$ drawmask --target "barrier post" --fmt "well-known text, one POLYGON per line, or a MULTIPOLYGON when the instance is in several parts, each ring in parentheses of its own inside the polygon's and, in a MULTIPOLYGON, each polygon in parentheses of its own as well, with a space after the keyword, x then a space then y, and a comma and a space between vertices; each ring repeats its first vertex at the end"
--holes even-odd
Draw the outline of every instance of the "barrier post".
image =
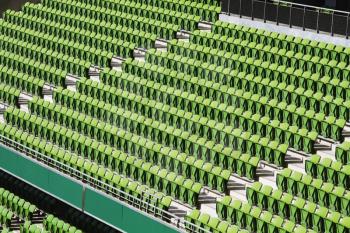
POLYGON ((292 5, 289 5, 289 27, 292 28, 292 5))
POLYGON ((318 34, 319 32, 319 19, 320 11, 321 10, 317 9, 317 23, 316 30, 318 34))
POLYGON ((242 5, 242 0, 240 0, 239 9, 239 15, 241 19, 242 17, 241 11, 242 5))
POLYGON ((277 3, 276 17, 276 25, 279 25, 279 10, 280 2, 277 3))
POLYGON ((302 25, 303 31, 305 31, 305 17, 306 11, 306 7, 304 6, 303 14, 303 18, 302 25))
POLYGON ((266 23, 266 1, 268 0, 265 0, 264 5, 264 23, 266 23))
POLYGON ((346 39, 348 39, 348 34, 349 20, 349 12, 347 16, 346 30, 346 39))
POLYGON ((334 28, 334 10, 332 13, 331 26, 331 36, 334 36, 334 30, 333 32, 334 28))
POLYGON ((228 0, 227 5, 228 3, 227 9, 229 17, 231 15, 230 8, 230 4, 231 0, 228 0))

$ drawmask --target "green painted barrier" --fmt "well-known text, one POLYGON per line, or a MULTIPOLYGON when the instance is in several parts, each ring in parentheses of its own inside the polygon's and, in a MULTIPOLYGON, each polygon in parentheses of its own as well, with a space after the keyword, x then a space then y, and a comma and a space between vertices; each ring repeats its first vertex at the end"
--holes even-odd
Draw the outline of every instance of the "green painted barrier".
POLYGON ((178 232, 176 228, 149 216, 141 211, 125 204, 89 187, 85 187, 83 183, 74 180, 62 174, 19 153, 7 147, 0 145, 0 168, 5 171, 44 191, 49 194, 90 215, 114 227, 119 230, 131 233, 147 232, 154 233, 173 233, 178 232))
POLYGON ((49 168, 41 165, 9 148, 4 147, 0 145, 0 167, 14 175, 43 190, 46 192, 51 194, 57 198, 62 200, 81 210, 83 201, 82 196, 83 186, 76 182, 66 177, 61 175, 49 168))
POLYGON ((174 233, 178 231, 176 229, 164 224, 160 222, 161 220, 150 218, 141 211, 135 208, 127 206, 121 202, 117 202, 113 200, 108 196, 92 189, 87 187, 85 194, 85 212, 94 213, 99 216, 110 224, 116 226, 125 231, 132 233, 148 232, 153 233, 174 233))

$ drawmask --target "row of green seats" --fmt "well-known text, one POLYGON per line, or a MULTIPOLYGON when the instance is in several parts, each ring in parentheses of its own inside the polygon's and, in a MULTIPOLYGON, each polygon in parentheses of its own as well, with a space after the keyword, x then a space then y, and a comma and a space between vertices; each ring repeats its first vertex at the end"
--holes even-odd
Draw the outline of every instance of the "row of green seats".
MULTIPOLYGON (((288 146, 256 135, 252 136, 250 132, 245 132, 239 129, 231 127, 225 127, 221 132, 221 138, 225 141, 224 145, 232 147, 236 150, 240 150, 245 153, 255 154, 262 159, 272 162, 279 166, 284 166, 284 157, 288 148, 288 146)), ((141 85, 141 81, 139 88, 144 88, 145 92, 147 87, 150 87, 148 94, 152 91, 156 95, 161 97, 153 99, 162 102, 161 94, 164 94, 164 98, 167 97, 168 101, 164 101, 168 104, 170 103, 174 106, 182 105, 182 110, 190 110, 196 108, 203 108, 205 112, 205 105, 199 101, 195 102, 196 96, 192 94, 190 94, 169 88, 165 86, 160 87, 156 85, 152 86, 150 81, 141 85), (174 102, 169 98, 173 98, 174 102), (177 98, 180 100, 177 102, 177 98)), ((94 90, 92 97, 98 99, 105 101, 108 103, 118 106, 122 98, 118 95, 117 89, 100 83, 89 89, 94 90)), ((88 95, 91 94, 86 91, 84 94, 88 95)), ((132 81, 137 82, 137 80, 129 80, 132 81)), ((90 85, 92 86, 94 82, 90 85)), ((140 94, 142 94, 141 90, 140 94)))
POLYGON ((45 81, 40 79, 21 72, 19 72, 10 68, 6 66, 0 65, 0 83, 3 83, 14 87, 18 89, 38 96, 42 96, 43 90, 44 84, 45 86, 45 81))
POLYGON ((38 62, 43 65, 46 65, 58 68, 61 68, 66 71, 76 75, 82 76, 86 76, 90 67, 91 67, 92 63, 81 59, 75 58, 65 54, 48 49, 42 47, 35 44, 28 43, 24 41, 22 41, 9 37, 6 38, 4 37, 2 41, 5 45, 6 51, 11 53, 20 54, 24 57, 30 58, 34 58, 38 62))
POLYGON ((11 105, 18 106, 18 100, 21 93, 20 90, 16 89, 16 88, 9 85, 3 84, 5 83, 0 83, 0 100, 7 103, 11 105))
MULTIPOLYGON (((283 95, 279 93, 274 94, 274 97, 277 96, 279 102, 287 98, 287 102, 295 104, 297 107, 304 106, 309 109, 339 118, 345 119, 348 117, 349 113, 347 106, 350 102, 339 98, 334 99, 333 97, 329 95, 325 96, 321 95, 316 95, 311 90, 306 91, 300 87, 293 92, 294 87, 289 91, 284 91, 283 95)), ((195 75, 199 73, 204 76, 205 73, 199 71, 195 72, 195 70, 203 69, 203 66, 199 64, 195 64, 193 59, 189 58, 185 58, 174 54, 158 51, 152 49, 147 51, 146 57, 146 61, 155 64, 169 68, 192 75, 195 75)), ((288 90, 283 88, 282 86, 283 90, 288 90)), ((276 88, 278 89, 278 85, 276 88)))
MULTIPOLYGON (((180 200, 187 201, 186 196, 187 189, 191 189, 193 185, 198 186, 198 184, 195 185, 191 180, 185 180, 181 177, 177 177, 173 174, 169 173, 165 169, 161 170, 156 166, 152 166, 152 164, 139 160, 134 157, 127 155, 121 152, 118 153, 110 148, 103 148, 106 149, 102 153, 106 152, 106 157, 101 161, 112 160, 109 156, 113 156, 116 161, 112 162, 118 165, 114 165, 116 171, 120 174, 122 174, 137 180, 141 181, 149 186, 153 186, 161 189, 168 190, 170 185, 175 185, 170 183, 167 178, 176 177, 176 184, 182 180, 184 185, 181 189, 182 194, 179 198, 180 200)), ((87 170, 83 172, 89 174, 89 167, 91 167, 91 170, 97 170, 100 175, 101 171, 104 175, 105 171, 103 168, 98 168, 97 164, 91 166, 91 162, 85 162, 81 167, 87 170)), ((83 139, 83 137, 79 137, 79 142, 83 143, 85 140, 85 145, 89 139, 83 139)), ((89 156, 91 160, 96 160, 92 155, 93 151, 89 156)), ((63 158, 64 154, 60 153, 59 157, 63 158)), ((98 150, 102 146, 97 144, 98 150)), ((9 118, 8 114, 5 118, 9 118)), ((95 145, 91 145, 93 149, 95 145)), ((104 162, 99 161, 100 164, 104 162)))
POLYGON ((20 225, 20 233, 82 233, 82 231, 77 229, 73 226, 71 226, 67 223, 65 223, 61 220, 57 220, 51 230, 46 229, 46 227, 41 225, 42 224, 33 224, 29 221, 27 221, 23 224, 20 225))
POLYGON ((22 219, 30 220, 33 216, 34 213, 38 210, 36 206, 27 201, 26 201, 13 193, 3 188, 0 188, 0 205, 10 210, 22 219))
MULTIPOLYGON (((150 5, 155 6, 161 8, 168 9, 179 12, 183 12, 188 14, 200 16, 202 20, 213 22, 217 21, 219 19, 219 15, 221 12, 221 7, 215 4, 210 4, 214 2, 214 1, 210 3, 206 3, 203 1, 197 1, 179 0, 181 1, 173 0, 165 0, 161 1, 153 0, 146 0, 145 2, 150 5)), ((143 3, 144 1, 137 0, 139 1, 137 2, 143 3)))
POLYGON ((212 217, 208 214, 200 212, 199 210, 195 209, 190 212, 184 217, 187 222, 186 229, 193 232, 200 232, 202 231, 196 227, 199 227, 210 232, 217 233, 248 233, 246 232, 248 231, 239 229, 236 225, 231 225, 227 222, 214 217, 212 217), (189 223, 191 223, 195 225, 188 224, 189 223))
MULTIPOLYGON (((121 163, 124 173, 163 192, 173 196, 178 199, 186 201, 195 207, 198 203, 198 198, 202 185, 177 174, 173 172, 169 172, 165 169, 161 169, 157 166, 152 167, 152 163, 148 163, 141 160, 134 160, 124 153, 125 163, 121 163)), ((57 125, 52 129, 48 125, 51 123, 45 123, 43 119, 29 114, 20 114, 21 112, 13 108, 7 108, 5 116, 8 123, 20 127, 24 130, 51 141, 65 148, 77 153, 82 153, 80 148, 84 147, 89 151, 88 156, 95 161, 95 150, 99 151, 98 154, 105 154, 104 151, 108 151, 108 153, 112 153, 111 147, 104 146, 100 152, 100 144, 96 145, 97 149, 94 148, 93 140, 78 133, 61 126, 57 125)), ((129 134, 121 130, 114 130, 120 135, 124 135, 124 137, 115 135, 108 137, 107 129, 104 137, 111 138, 116 145, 111 144, 111 146, 116 146, 117 149, 123 150, 127 153, 136 154, 143 150, 143 156, 139 155, 142 159, 146 153, 150 156, 157 156, 161 161, 161 151, 167 148, 154 145, 145 140, 143 141, 135 135, 129 134), (152 154, 152 147, 155 148, 152 154)), ((214 172, 215 168, 207 169, 206 164, 200 164, 194 163, 191 167, 190 163, 186 166, 190 169, 191 177, 187 177, 204 183, 206 182, 221 187, 225 186, 229 177, 224 177, 219 173, 214 172)), ((184 166, 187 161, 183 158, 183 161, 177 161, 184 166)), ((182 172, 184 176, 188 169, 184 168, 182 172)), ((162 157, 168 156, 163 152, 162 157)), ((105 159, 97 159, 100 161, 105 161, 105 159)), ((100 129, 99 134, 103 133, 100 129)), ((101 155, 97 155, 96 157, 101 157, 101 155)))
MULTIPOLYGON (((75 109, 81 112, 88 112, 92 116, 113 124, 117 124, 117 119, 116 114, 119 108, 124 108, 128 106, 124 105, 113 106, 102 101, 97 101, 91 97, 88 97, 75 92, 72 92, 66 89, 56 89, 53 95, 55 102, 64 105, 69 108, 75 109)), ((238 151, 234 151, 233 149, 226 147, 224 148, 219 144, 214 146, 215 150, 218 152, 215 156, 196 154, 196 159, 208 161, 217 166, 219 165, 224 168, 236 173, 241 176, 245 176, 250 179, 256 179, 256 170, 260 160, 256 157, 252 157, 246 154, 242 154, 238 151)), ((182 125, 187 125, 192 128, 190 124, 197 128, 196 132, 205 127, 207 121, 201 121, 201 118, 191 114, 186 114, 168 106, 154 101, 145 101, 146 99, 139 98, 139 101, 131 105, 140 104, 139 110, 142 108, 148 108, 149 116, 142 111, 136 111, 136 113, 144 115, 149 118, 154 118, 165 123, 176 126, 178 128, 182 125), (158 113, 152 114, 151 110, 159 111, 158 113), (172 122, 180 122, 177 124, 172 122)), ((38 109, 34 110, 30 101, 29 106, 32 112, 36 112, 38 115, 38 109)), ((171 162, 161 165, 164 166, 174 164, 171 162)), ((132 102, 127 96, 123 100, 132 102)), ((128 108, 134 112, 135 108, 128 108)), ((181 128, 186 131, 190 128, 181 128)), ((202 130, 206 131, 210 128, 202 130)), ((39 106, 39 111, 42 112, 39 106)), ((182 155, 180 153, 177 157, 182 155)), ((37 101, 34 98, 33 101, 37 101)))
MULTIPOLYGON (((195 155, 203 157, 207 157, 207 161, 213 161, 215 156, 221 153, 221 150, 217 151, 216 149, 221 149, 223 148, 214 147, 214 144, 199 138, 195 135, 191 135, 178 129, 173 128, 160 123, 132 113, 119 108, 115 114, 117 119, 113 125, 114 126, 123 128, 127 131, 139 135, 166 146, 169 146, 181 152, 191 155, 195 155)), ((95 135, 104 135, 98 131, 100 122, 95 118, 83 115, 77 111, 72 111, 72 110, 57 104, 35 100, 35 103, 31 102, 29 108, 35 112, 40 112, 39 116, 44 117, 48 119, 67 126, 74 130, 81 132, 91 132, 93 138, 101 139, 95 135), (73 121, 71 123, 69 118, 73 121), (95 126, 96 130, 93 129, 95 126)), ((195 166, 204 168, 217 176, 216 180, 220 180, 222 179, 227 181, 230 176, 230 172, 226 170, 222 170, 221 167, 213 167, 212 163, 204 163, 205 160, 201 160, 195 162, 195 166)), ((208 180, 213 180, 212 182, 204 181, 204 184, 208 184, 209 187, 219 189, 219 191, 226 192, 225 184, 220 184, 223 182, 218 182, 212 179, 208 180), (215 183, 219 183, 218 187, 215 186, 215 183)), ((113 128, 108 123, 103 126, 106 128, 113 128)), ((105 139, 104 143, 109 143, 109 141, 105 139)), ((243 159, 241 167, 245 165, 243 159)), ((180 169, 177 173, 183 173, 180 169)))
POLYGON ((10 227, 12 219, 15 215, 12 211, 1 205, 0 206, 0 226, 5 229, 10 227))
MULTIPOLYGON (((59 23, 54 23, 45 19, 36 19, 37 22, 40 22, 42 27, 40 28, 41 32, 19 26, 19 25, 10 23, 6 21, 2 20, 0 26, 5 28, 1 28, 2 32, 8 36, 11 36, 20 39, 24 39, 29 42, 39 44, 46 47, 53 48, 58 45, 56 44, 53 38, 55 37, 59 38, 58 42, 62 43, 63 38, 67 38, 68 40, 72 41, 71 44, 77 42, 91 47, 97 49, 105 50, 106 52, 110 52, 114 55, 118 55, 126 58, 133 56, 133 52, 136 47, 134 43, 127 42, 108 36, 82 29, 77 28, 70 25, 63 25, 59 23)), ((13 17, 12 12, 10 12, 4 17, 13 17)), ((56 51, 59 48, 55 48, 56 51)))
MULTIPOLYGON (((261 63, 266 69, 259 75, 263 75, 265 82, 277 81, 280 83, 284 83, 287 85, 294 85, 296 88, 301 87, 316 92, 321 92, 325 95, 331 95, 336 98, 337 97, 345 99, 350 94, 348 88, 349 84, 349 80, 341 80, 333 76, 325 76, 319 73, 310 72, 310 69, 304 70, 293 67, 289 67, 285 64, 281 64, 277 65, 270 62, 261 63)), ((168 44, 168 52, 189 57, 199 60, 206 61, 205 65, 210 69, 223 69, 219 66, 232 66, 232 58, 239 59, 237 53, 233 54, 222 50, 213 49, 212 47, 206 47, 199 45, 172 40, 168 44), (218 65, 219 67, 213 66, 218 65)), ((261 82, 262 77, 249 74, 261 82)), ((249 55, 242 54, 247 57, 249 55)), ((229 80, 225 80, 227 84, 229 80)), ((232 70, 227 70, 232 73, 232 70)), ((247 58, 246 61, 250 61, 247 58)))
MULTIPOLYGON (((322 113, 317 113, 312 110, 307 110, 303 107, 296 108, 296 105, 289 105, 285 102, 279 101, 273 99, 269 101, 265 96, 259 98, 258 90, 256 94, 244 92, 243 90, 236 90, 215 82, 209 81, 181 73, 162 67, 138 61, 127 59, 123 64, 123 70, 129 73, 166 85, 192 93, 198 94, 211 99, 222 103, 218 106, 221 110, 225 104, 232 105, 236 106, 236 109, 240 107, 242 111, 250 111, 255 118, 257 114, 262 116, 268 115, 271 119, 297 126, 300 128, 305 128, 310 131, 314 131, 323 136, 329 138, 339 141, 343 141, 342 130, 346 124, 345 120, 332 117, 327 117, 322 113), (264 103, 264 106, 259 106, 259 102, 255 104, 243 101, 243 104, 239 100, 249 97, 255 102, 258 98, 260 103, 264 103), (260 109, 255 109, 257 105, 260 109), (236 98, 235 95, 239 94, 236 98)), ((231 81, 237 84, 239 80, 248 80, 249 76, 245 76, 245 73, 240 73, 233 77, 225 75, 225 79, 231 77, 231 81)), ((104 82, 117 87, 117 79, 110 75, 101 78, 104 82)), ((222 118, 220 114, 216 120, 226 122, 227 125, 238 125, 234 122, 229 122, 226 120, 234 120, 228 115, 222 118)), ((229 105, 225 110, 232 113, 235 109, 229 105)), ((260 85, 258 88, 262 89, 266 85, 260 85)), ((245 126, 242 122, 238 126, 245 126)), ((350 102, 345 102, 346 107, 350 102)), ((252 133, 259 133, 253 130, 252 133)), ((266 117, 261 119, 265 121, 266 117)), ((346 117, 348 113, 344 113, 346 117)))
POLYGON ((15 233, 12 231, 8 228, 3 228, 1 231, 1 233, 15 233))
MULTIPOLYGON (((63 11, 68 11, 73 14, 80 15, 84 15, 95 20, 99 20, 109 22, 113 22, 118 25, 121 25, 154 34, 161 38, 167 39, 167 40, 176 38, 176 35, 180 28, 179 26, 170 23, 158 21, 154 19, 147 18, 139 16, 104 8, 96 7, 90 4, 86 4, 79 2, 73 2, 62 0, 48 1, 47 4, 54 8, 59 9, 63 11)), ((35 14, 34 8, 25 7, 23 10, 29 14, 35 14)), ((33 7, 36 5, 30 5, 33 7)))
POLYGON ((22 25, 30 29, 39 31, 47 27, 41 24, 41 22, 36 19, 49 19, 51 24, 58 23, 65 25, 71 25, 74 27, 78 28, 82 27, 86 30, 101 34, 106 36, 110 36, 117 39, 126 41, 134 43, 138 46, 141 46, 147 48, 153 47, 157 36, 155 34, 147 33, 143 31, 137 30, 108 22, 97 20, 93 20, 84 16, 78 15, 72 15, 63 11, 52 9, 50 8, 45 11, 44 10, 40 11, 42 13, 41 18, 23 13, 23 12, 16 13, 13 18, 21 18, 18 21, 22 22, 22 25))
MULTIPOLYGON (((192 0, 191 2, 204 4, 214 6, 218 6, 220 5, 220 1, 216 0, 192 0)), ((91 1, 85 0, 80 0, 80 1, 85 3, 87 2, 91 2, 96 5, 100 5, 105 3, 103 2, 107 2, 110 0, 106 1, 108 0, 95 0, 91 1)), ((150 4, 152 0, 148 0, 146 1, 149 5, 150 4)), ((138 0, 132 0, 134 1, 141 2, 138 0)), ((165 0, 168 1, 175 1, 173 0, 165 0)), ((142 2, 144 2, 143 0, 142 2)))
MULTIPOLYGON (((249 110, 245 112, 240 108, 236 108, 232 106, 227 106, 225 102, 223 101, 218 108, 223 109, 221 114, 225 116, 224 119, 214 119, 226 122, 227 125, 232 125, 243 128, 242 129, 261 136, 266 136, 281 143, 288 143, 292 147, 299 150, 304 150, 307 152, 313 152, 313 145, 317 137, 317 132, 309 132, 305 129, 299 129, 294 126, 290 126, 286 123, 283 123, 276 120, 271 124, 267 124, 271 121, 268 117, 262 116, 258 113, 253 114, 249 110), (234 122, 227 122, 227 120, 231 120, 234 122)), ((218 84, 216 85, 209 81, 201 80, 197 78, 193 78, 189 75, 185 75, 182 73, 171 72, 160 67, 147 65, 149 63, 145 63, 137 61, 131 61, 128 59, 123 64, 124 70, 126 70, 132 74, 137 74, 144 78, 153 82, 157 82, 161 79, 161 83, 187 92, 196 94, 203 97, 214 100, 219 101, 227 98, 228 93, 233 92, 234 88, 228 89, 218 84), (225 94, 225 88, 227 91, 225 94)), ((109 80, 113 85, 121 88, 126 87, 127 91, 137 90, 138 87, 129 82, 135 82, 138 78, 124 73, 113 71, 109 72, 108 77, 104 78, 102 76, 102 80, 109 80)), ((104 74, 106 72, 102 72, 100 76, 104 74)))
MULTIPOLYGON (((168 151, 166 147, 161 148, 161 144, 158 144, 134 134, 132 134, 121 129, 108 124, 101 122, 96 119, 72 111, 70 113, 67 108, 55 109, 55 105, 51 103, 51 107, 42 106, 42 113, 47 112, 47 114, 41 114, 45 117, 55 121, 57 123, 63 118, 71 118, 72 123, 67 120, 61 120, 62 123, 73 130, 85 133, 92 137, 117 148, 133 154, 137 154, 141 157, 156 164, 162 165, 169 170, 174 171, 196 181, 199 181, 211 188, 218 189, 219 191, 226 192, 227 182, 230 176, 230 172, 219 167, 215 167, 210 163, 205 163, 201 160, 197 161, 194 157, 189 157, 185 154, 182 154, 182 159, 176 161, 177 165, 177 168, 169 168, 170 163, 166 167, 166 155, 160 151, 168 151), (129 140, 135 143, 129 151, 128 145, 118 145, 128 143, 126 142, 118 142, 124 139, 125 140, 129 140), (140 150, 145 150, 144 154, 140 154, 140 150), (53 117, 49 117, 50 112, 53 117)), ((169 150, 169 154, 172 154, 172 157, 179 157, 177 152, 169 150)), ((134 162, 140 167, 143 167, 139 160, 134 162)), ((10 116, 6 111, 6 119, 11 120, 10 116)), ((34 108, 32 104, 30 108, 34 108)), ((13 114, 16 115, 15 111, 13 114)))
POLYGON ((281 191, 290 193, 291 194, 308 200, 317 203, 321 206, 323 206, 332 210, 340 212, 345 215, 349 215, 350 196, 350 192, 345 190, 343 187, 335 186, 334 184, 330 183, 323 182, 322 180, 313 178, 309 175, 301 173, 297 171, 293 171, 289 168, 285 168, 285 169, 278 173, 276 179, 277 186, 281 191))
POLYGON ((249 41, 277 47, 283 49, 291 50, 295 52, 300 52, 323 58, 331 59, 348 64, 350 63, 350 49, 339 45, 335 45, 330 43, 320 42, 315 40, 305 39, 298 37, 293 36, 261 29, 220 21, 214 23, 212 28, 212 32, 225 36, 244 39, 249 41))
MULTIPOLYGON (((264 82, 260 84, 268 86, 271 91, 267 91, 264 95, 269 95, 270 98, 275 98, 279 101, 285 100, 289 104, 294 104, 297 106, 304 106, 307 108, 323 112, 327 115, 333 115, 339 118, 346 115, 346 107, 344 106, 346 101, 341 98, 334 98, 330 95, 323 96, 321 93, 315 93, 311 90, 306 90, 301 87, 297 88, 292 85, 287 85, 276 81, 265 84, 264 82), (316 95, 318 97, 311 98, 316 95)), ((158 51, 151 49, 146 53, 146 61, 156 64, 192 75, 200 75, 204 76, 204 73, 199 70, 203 69, 202 64, 195 63, 193 59, 179 55, 176 55, 171 53, 158 51)), ((237 70, 240 72, 247 72, 244 68, 243 70, 237 70)), ((210 70, 206 71, 210 73, 210 70)))
POLYGON ((326 182, 332 183, 337 186, 343 187, 346 189, 350 189, 350 165, 343 165, 340 161, 335 161, 329 158, 323 158, 318 155, 312 155, 309 159, 305 160, 305 171, 310 175, 315 178, 320 179, 326 182))
MULTIPOLYGON (((308 228, 312 229, 317 232, 348 232, 350 228, 350 221, 349 217, 346 217, 338 212, 332 211, 324 207, 319 206, 315 203, 307 201, 305 199, 298 197, 294 197, 290 194, 284 193, 280 190, 275 190, 270 186, 258 182, 252 184, 252 186, 247 188, 247 197, 248 201, 251 205, 255 205, 263 209, 271 212, 284 218, 287 218, 292 221, 308 228)), ((224 197, 222 202, 226 201, 224 197)))
POLYGON ((18 232, 23 233, 49 233, 49 231, 46 231, 41 225, 37 224, 32 224, 31 221, 25 221, 25 223, 21 225, 20 226, 20 231, 18 232))
MULTIPOLYGON (((13 24, 8 22, 2 21, 1 27, 5 27, 1 29, 7 36, 11 36, 32 43, 38 44, 44 47, 57 51, 74 53, 70 51, 74 48, 81 50, 85 50, 85 52, 94 55, 96 65, 101 61, 96 61, 96 57, 100 58, 101 56, 106 57, 111 53, 114 55, 125 57, 132 57, 136 45, 132 43, 126 42, 107 36, 84 30, 85 29, 78 29, 69 25, 65 25, 58 23, 51 24, 51 22, 44 19, 40 21, 36 20, 41 23, 40 31, 38 31, 24 27, 17 25, 17 23, 13 24)), ((11 18, 10 14, 6 14, 5 18, 7 16, 11 18)), ((12 22, 17 20, 10 19, 12 22)))
POLYGON ((300 52, 287 51, 286 49, 280 49, 277 47, 273 47, 269 45, 259 44, 245 40, 235 39, 231 37, 223 36, 206 32, 195 31, 190 39, 190 43, 179 43, 180 46, 205 53, 207 61, 215 62, 219 64, 223 64, 223 61, 214 57, 219 54, 227 59, 239 55, 267 62, 276 66, 284 66, 293 68, 294 70, 299 69, 303 71, 310 71, 313 73, 318 73, 323 76, 323 75, 336 76, 342 79, 349 79, 349 71, 348 64, 344 62, 339 62, 335 60, 331 60, 317 56, 312 56, 309 54, 304 54, 300 52))
POLYGON ((350 142, 349 142, 346 141, 341 144, 336 146, 335 156, 337 161, 339 161, 344 164, 349 164, 350 162, 350 142))
POLYGON ((2 49, 11 52, 24 55, 26 57, 32 57, 37 58, 40 62, 44 63, 48 63, 53 66, 57 64, 67 67, 66 70, 70 72, 77 72, 81 69, 80 74, 84 74, 84 69, 88 69, 90 64, 98 65, 103 67, 109 65, 112 58, 113 54, 108 52, 94 49, 79 43, 75 43, 68 40, 61 40, 57 37, 52 39, 51 44, 47 47, 43 44, 39 45, 31 43, 26 41, 14 39, 15 38, 2 35, 0 39, 3 43, 2 49), (45 57, 45 54, 54 53, 59 57, 64 57, 70 60, 77 68, 71 68, 61 60, 55 61, 50 62, 49 58, 45 57), (43 51, 47 50, 44 55, 40 54, 40 50, 43 51))
POLYGON ((40 77, 40 79, 44 80, 49 83, 60 86, 66 86, 65 80, 68 73, 67 72, 52 66, 46 64, 42 64, 37 60, 11 53, 6 51, 0 50, 0 63, 12 69, 23 73, 27 73, 29 75, 35 77, 40 77))
POLYGON ((78 229, 77 229, 69 224, 50 214, 44 219, 43 223, 44 229, 50 232, 57 233, 65 232, 70 233, 82 233, 82 231, 78 229))
MULTIPOLYGON (((171 197, 167 196, 152 189, 147 186, 120 175, 93 162, 88 159, 85 159, 69 151, 65 150, 50 143, 42 138, 38 138, 20 129, 10 125, 0 124, 0 134, 6 137, 16 141, 55 160, 59 161, 70 167, 76 171, 79 171, 107 184, 108 185, 97 186, 97 188, 104 188, 104 190, 111 190, 112 187, 122 191, 134 197, 149 203, 147 206, 142 206, 142 209, 148 212, 153 208, 150 204, 164 210, 168 210, 172 201, 171 197)), ((130 200, 130 204, 135 204, 140 205, 140 203, 130 200)), ((125 200, 125 194, 120 193, 121 197, 125 200)), ((80 179, 87 179, 82 176, 80 179)))
POLYGON ((155 6, 149 5, 143 1, 142 2, 114 0, 92 1, 78 0, 83 3, 87 3, 108 9, 113 9, 113 10, 148 18, 154 19, 168 23, 179 25, 181 29, 187 30, 188 31, 192 31, 196 30, 201 17, 185 13, 157 7, 155 6))
POLYGON ((225 196, 217 201, 216 206, 217 213, 220 218, 238 226, 238 227, 246 229, 250 232, 272 233, 276 232, 285 233, 289 232, 312 233, 315 232, 302 226, 299 226, 295 223, 282 217, 277 215, 273 215, 271 212, 265 211, 258 207, 250 205, 249 203, 243 203, 239 200, 228 196, 225 196))

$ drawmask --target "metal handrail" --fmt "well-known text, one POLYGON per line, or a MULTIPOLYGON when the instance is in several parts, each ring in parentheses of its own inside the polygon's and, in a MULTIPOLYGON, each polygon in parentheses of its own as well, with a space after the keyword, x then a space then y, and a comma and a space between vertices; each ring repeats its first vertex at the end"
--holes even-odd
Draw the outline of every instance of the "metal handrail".
POLYGON ((325 27, 329 28, 322 31, 328 33, 332 36, 334 36, 336 30, 336 26, 334 22, 335 18, 339 17, 343 18, 343 24, 339 24, 345 26, 345 28, 341 27, 339 34, 345 36, 348 40, 349 34, 349 28, 350 12, 343 11, 303 4, 290 2, 281 0, 221 0, 221 6, 228 9, 221 13, 229 15, 234 14, 238 15, 242 18, 242 10, 244 4, 251 4, 246 10, 244 16, 249 17, 254 21, 255 16, 254 7, 254 3, 258 3, 263 4, 263 18, 259 17, 261 19, 266 23, 267 19, 266 10, 267 6, 273 5, 277 5, 275 19, 269 19, 270 22, 275 22, 278 26, 280 22, 279 17, 279 12, 280 8, 285 7, 289 10, 289 27, 298 26, 305 30, 306 26, 305 16, 308 11, 313 11, 317 16, 317 21, 315 27, 307 28, 316 31, 318 34, 323 25, 320 25, 321 16, 324 12, 328 12, 331 18, 330 20, 331 24, 325 27), (303 10, 302 21, 302 26, 294 24, 292 22, 294 18, 292 16, 292 9, 299 9, 303 10), (237 11, 232 12, 231 6, 234 2, 240 6, 236 8, 238 9, 238 14, 237 11))
POLYGON ((131 195, 106 183, 101 181, 74 168, 69 166, 30 148, 0 134, 0 146, 12 148, 21 154, 26 155, 60 172, 84 183, 89 185, 91 188, 102 191, 110 197, 120 200, 126 205, 131 206, 140 210, 149 215, 166 222, 179 230, 189 232, 197 232, 210 233, 209 231, 187 221, 169 212, 159 208, 152 203, 160 199, 150 193, 146 192, 143 194, 150 197, 147 202, 131 195))
POLYGON ((272 0, 272 2, 279 4, 281 3, 284 4, 290 5, 299 6, 303 8, 311 8, 323 11, 329 11, 331 12, 345 14, 349 14, 349 12, 338 10, 327 8, 315 6, 304 4, 290 2, 286 1, 278 0, 272 0))

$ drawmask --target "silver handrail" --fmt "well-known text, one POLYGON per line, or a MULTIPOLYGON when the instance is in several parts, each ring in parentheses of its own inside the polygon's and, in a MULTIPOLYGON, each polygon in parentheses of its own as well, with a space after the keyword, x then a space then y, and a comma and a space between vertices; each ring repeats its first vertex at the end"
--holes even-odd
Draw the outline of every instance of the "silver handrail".
POLYGON ((187 221, 169 212, 159 208, 152 203, 159 201, 159 198, 146 191, 143 196, 149 196, 146 201, 142 200, 127 193, 80 171, 43 154, 30 148, 0 134, 0 146, 12 148, 24 156, 28 156, 60 172, 73 178, 73 180, 77 180, 81 181, 85 184, 88 184, 91 188, 102 191, 111 197, 123 202, 125 204, 138 209, 151 216, 162 220, 181 231, 190 232, 197 232, 210 233, 209 231, 187 221))

